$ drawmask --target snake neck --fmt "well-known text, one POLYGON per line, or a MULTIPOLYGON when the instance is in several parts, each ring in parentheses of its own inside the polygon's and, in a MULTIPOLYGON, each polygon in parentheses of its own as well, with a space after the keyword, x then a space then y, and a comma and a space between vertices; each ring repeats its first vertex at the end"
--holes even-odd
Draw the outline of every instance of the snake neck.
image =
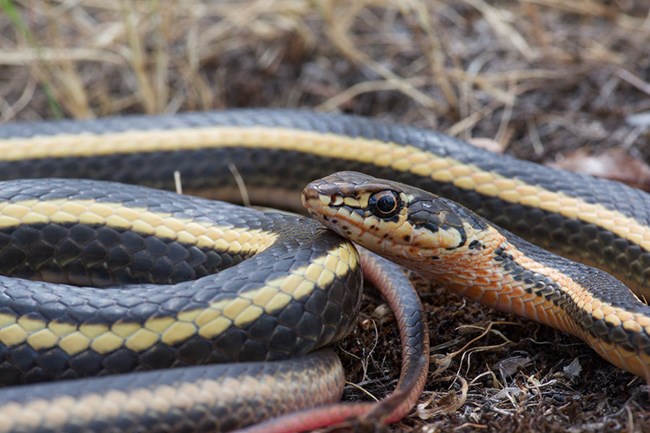
POLYGON ((581 327, 579 323, 567 322, 563 313, 568 309, 574 309, 575 302, 569 302, 578 289, 575 282, 559 270, 523 252, 500 231, 492 227, 472 233, 464 244, 452 250, 440 251, 440 254, 431 258, 428 264, 420 262, 416 270, 428 278, 441 284, 448 289, 469 298, 503 311, 511 312, 563 330, 567 330, 575 335, 581 335, 581 327))
POLYGON ((603 271, 553 255, 511 234, 490 227, 478 236, 468 237, 466 245, 450 252, 439 260, 439 264, 420 269, 422 273, 456 293, 503 311, 522 316, 572 334, 589 342, 596 351, 611 362, 643 376, 648 376, 647 363, 650 359, 650 307, 641 303, 622 283, 603 271), (589 291, 584 288, 588 285, 593 285, 589 291), (634 339, 642 344, 631 344, 634 339))

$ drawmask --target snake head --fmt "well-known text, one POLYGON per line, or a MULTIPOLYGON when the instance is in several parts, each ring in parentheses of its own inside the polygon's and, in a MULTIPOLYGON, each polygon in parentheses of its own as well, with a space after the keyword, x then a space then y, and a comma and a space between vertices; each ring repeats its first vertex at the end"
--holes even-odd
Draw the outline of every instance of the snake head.
POLYGON ((482 221, 460 205, 425 191, 400 183, 376 178, 360 173, 347 171, 337 173, 310 183, 303 191, 302 198, 303 204, 312 216, 334 231, 373 251, 400 262, 426 262, 468 245, 474 233, 482 228, 482 221))

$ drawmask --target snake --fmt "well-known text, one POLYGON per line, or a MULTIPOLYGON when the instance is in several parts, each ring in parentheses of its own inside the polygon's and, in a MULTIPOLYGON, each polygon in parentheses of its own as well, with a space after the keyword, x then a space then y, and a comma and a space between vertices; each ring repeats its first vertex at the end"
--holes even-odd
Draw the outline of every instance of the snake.
POLYGON ((442 285, 449 290, 502 311, 508 311, 580 337, 605 359, 620 367, 644 377, 650 377, 650 328, 646 325, 650 316, 650 308, 613 276, 596 268, 576 263, 538 247, 505 230, 491 224, 461 205, 417 188, 355 172, 339 172, 311 183, 304 189, 303 198, 310 214, 334 231, 442 285))
MULTIPOLYGON (((182 380, 184 399, 210 388, 219 394, 254 382, 252 389, 266 389, 256 404, 270 415, 282 403, 271 397, 277 377, 294 373, 289 383, 303 377, 323 396, 321 380, 331 374, 321 361, 331 354, 304 355, 308 367, 286 374, 284 362, 273 362, 279 351, 301 356, 346 334, 361 296, 354 290, 344 295, 350 311, 334 310, 327 301, 306 312, 323 320, 322 311, 342 326, 335 331, 314 331, 310 321, 300 322, 292 296, 274 297, 279 285, 321 297, 321 287, 333 283, 337 298, 360 277, 359 259, 353 247, 309 220, 259 213, 228 206, 210 212, 211 200, 167 194, 176 187, 174 173, 180 174, 184 193, 238 203, 244 195, 253 203, 301 211, 301 192, 307 183, 323 177, 337 187, 315 197, 312 183, 302 195, 311 214, 338 232, 425 275, 444 280, 455 291, 501 309, 532 318, 583 338, 594 350, 610 362, 637 375, 647 376, 650 363, 650 315, 643 300, 650 296, 646 279, 650 273, 650 201, 645 193, 618 183, 562 171, 482 150, 439 132, 353 116, 280 109, 256 109, 9 124, 0 126, 0 200, 6 211, 0 219, 3 246, 0 262, 10 276, 0 282, 3 300, 18 301, 19 308, 0 307, 0 376, 9 385, 40 381, 46 376, 78 377, 81 392, 66 392, 66 387, 48 384, 10 387, 0 397, 0 424, 21 431, 37 429, 30 419, 52 406, 50 422, 68 417, 70 406, 85 414, 98 406, 100 390, 109 388, 109 412, 123 413, 127 402, 153 400, 159 414, 168 411, 175 380, 182 380), (230 362, 223 349, 202 351, 220 336, 239 353, 252 352, 254 360, 267 359, 265 364, 227 364, 226 389, 185 364, 191 358, 230 362), (155 371, 139 376, 85 378, 92 373, 117 373, 126 363, 141 368, 172 366, 181 375, 162 383, 164 392, 149 395, 140 388, 162 373, 155 371), (102 237, 110 247, 118 236, 135 249, 114 251, 115 274, 126 274, 130 292, 102 264, 89 271, 99 254, 94 239, 102 237), (24 252, 51 239, 61 243, 60 260, 49 260, 38 254, 27 266, 24 252), (237 299, 193 290, 205 280, 219 280, 234 293, 246 286, 237 299), (274 333, 261 324, 284 315, 291 318, 273 342, 259 339, 274 333), (200 262, 198 266, 169 263, 162 250, 200 262), (161 260, 142 259, 123 266, 147 245, 161 260), (13 422, 35 398, 26 427, 13 422), (167 340, 154 357, 145 355, 152 340, 167 340), (304 247, 302 266, 283 254, 304 247), (62 308, 69 293, 79 310, 72 314, 62 308), (252 340, 244 339, 233 323, 254 330, 252 340), (23 279, 27 274, 54 280, 59 286, 23 279), (331 208, 349 223, 332 227, 331 208), (584 264, 565 261, 517 237, 584 264), (392 203, 396 205, 381 222, 375 213, 392 203), (172 300, 170 287, 180 288, 186 299, 172 300), (326 335, 323 341, 301 336, 303 331, 326 335), (347 172, 360 172, 389 182, 356 177, 347 172), (111 289, 80 290, 90 282, 111 289), (24 393, 20 389, 48 389, 46 394, 24 393), (483 269, 469 263, 469 257, 482 259, 483 269), (46 345, 55 355, 38 357, 46 345), (311 277, 297 283, 296 272, 311 277), (301 335, 286 345, 287 335, 301 335), (182 272, 195 279, 185 283, 182 272), (207 232, 218 233, 214 242, 207 232)), ((164 423, 214 423, 215 415, 205 421, 205 404, 198 409, 165 419, 164 423)), ((100 418, 91 428, 109 430, 111 426, 100 418)), ((337 400, 340 388, 315 403, 337 400)), ((148 408, 135 404, 133 412, 144 412, 152 424, 148 408)), ((249 419, 250 406, 233 419, 249 419)), ((287 393, 300 400, 297 389, 287 393)))

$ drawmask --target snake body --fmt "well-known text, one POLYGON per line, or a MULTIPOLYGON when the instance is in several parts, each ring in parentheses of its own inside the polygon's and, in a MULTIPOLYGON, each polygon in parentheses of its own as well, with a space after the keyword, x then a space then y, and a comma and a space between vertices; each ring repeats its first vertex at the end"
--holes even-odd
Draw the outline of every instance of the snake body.
MULTIPOLYGON (((170 116, 136 116, 85 121, 67 121, 12 124, 0 126, 0 176, 4 179, 45 178, 88 178, 167 189, 174 189, 174 172, 180 172, 184 192, 233 201, 241 198, 233 166, 243 180, 253 203, 300 209, 299 192, 306 183, 339 170, 353 170, 406 183, 459 202, 498 224, 545 247, 614 273, 640 297, 650 297, 646 282, 650 271, 650 202, 643 192, 616 183, 551 169, 484 151, 436 132, 350 116, 272 109, 182 114, 170 116)), ((23 181, 5 184, 9 189, 16 187, 17 195, 3 196, 11 211, 0 222, 5 237, 23 239, 23 247, 29 249, 32 230, 50 227, 35 215, 56 215, 63 232, 46 234, 45 239, 72 237, 74 225, 80 222, 101 225, 97 218, 113 218, 109 224, 120 235, 120 224, 131 215, 149 210, 154 220, 176 219, 158 227, 158 233, 200 227, 226 225, 235 232, 250 234, 257 217, 257 228, 263 233, 273 222, 259 216, 242 216, 240 227, 226 219, 206 224, 207 214, 195 215, 193 198, 179 204, 164 196, 120 186, 113 198, 102 196, 95 184, 48 180, 35 183, 29 195, 19 191, 23 181), (94 214, 81 209, 55 209, 61 196, 48 196, 48 184, 57 181, 77 205, 110 204, 94 214)), ((631 309, 627 289, 600 279, 591 284, 578 275, 563 274, 577 284, 573 286, 582 300, 568 314, 587 314, 600 307, 599 326, 608 332, 594 332, 592 344, 612 345, 622 330, 635 352, 648 356, 650 317, 631 309)), ((21 362, 35 366, 33 358, 10 350, 43 328, 52 315, 48 312, 20 321, 15 311, 0 311, 1 373, 7 382, 32 380, 15 378, 21 362)), ((109 353, 132 330, 146 329, 144 317, 130 317, 115 336, 102 340, 109 353)), ((53 273, 50 262, 27 266, 14 255, 7 263, 10 272, 22 276, 26 269, 48 276, 53 273)), ((142 275, 162 275, 150 270, 157 267, 137 262, 131 270, 121 269, 146 291, 151 282, 142 275)), ((71 347, 78 349, 93 344, 102 331, 113 332, 101 321, 84 331, 71 347)), ((72 279, 61 282, 113 284, 112 276, 97 268, 83 279, 64 269, 72 279)), ((183 316, 197 331, 202 325, 193 321, 195 310, 219 301, 206 296, 181 306, 180 312, 193 311, 183 316)), ((324 267, 337 277, 356 279, 356 265, 352 258, 343 266, 329 264, 324 267)), ((72 270, 85 260, 77 247, 63 248, 60 252, 72 270)), ((178 267, 201 277, 206 269, 160 265, 166 272, 167 283, 186 285, 173 279, 178 267)), ((167 353, 168 365, 184 365, 183 357, 204 357, 194 348, 184 354, 167 353)), ((253 257, 265 281, 271 271, 264 253, 253 257)), ((0 416, 10 417, 18 397, 0 401, 0 416)), ((217 263, 222 249, 202 246, 200 253, 217 263)), ((102 370, 108 362, 90 360, 83 363, 83 369, 102 370)), ((518 251, 525 257, 537 254, 528 244, 518 243, 518 251)), ((34 380, 56 373, 27 368, 34 380)), ((643 375, 644 367, 613 361, 618 365, 643 375)), ((177 324, 180 333, 170 332, 169 340, 192 332, 177 324)), ((271 251, 284 240, 260 240, 271 251)), ((299 222, 311 232, 328 238, 309 222, 299 222)), ((40 308, 51 300, 28 296, 40 308)), ((350 325, 347 313, 342 314, 342 329, 350 325)), ((345 304, 354 305, 359 296, 351 294, 345 304)), ((23 283, 29 290, 44 283, 23 283)), ((246 305, 252 310, 260 308, 256 301, 246 305)), ((120 322, 118 310, 107 312, 120 322)), ((147 296, 128 293, 123 299, 147 296)), ((309 338, 310 348, 322 345, 309 338)), ((327 336, 338 335, 345 331, 329 331, 327 336)), ((123 359, 133 360, 140 357, 132 354, 123 359)), ((141 233, 151 233, 151 223, 141 233)), ((83 231, 75 234, 81 240, 85 239, 83 231)), ((181 323, 174 318, 168 325, 181 323)), ((20 288, 8 292, 21 294, 20 288)))
POLYGON ((65 386, 52 385, 11 388, 0 395, 0 431, 110 430, 116 424, 135 432, 145 424, 153 431, 175 425, 227 431, 259 419, 340 399, 343 383, 339 361, 330 354, 282 362, 241 365, 237 362, 270 361, 301 356, 342 337, 354 321, 360 300, 361 271, 354 247, 308 219, 272 213, 147 188, 84 180, 49 179, 0 182, 0 206, 2 213, 0 252, 3 272, 13 277, 0 277, 1 323, 0 382, 11 385, 112 374, 118 376, 90 381, 77 380, 65 386), (120 375, 128 372, 215 363, 235 363, 215 368, 178 368, 133 375, 120 375), (227 401, 233 382, 241 384, 235 388, 244 404, 227 401), (179 422, 169 403, 184 406, 185 414, 179 422), (269 384, 285 383, 285 393, 274 393, 269 384), (145 410, 143 401, 154 403, 145 410))
POLYGON ((353 322, 360 298, 360 268, 353 247, 308 220, 144 188, 82 180, 75 181, 50 179, 2 182, 0 206, 5 217, 0 230, 3 274, 52 281, 61 285, 0 276, 0 293, 6 302, 0 318, 5 328, 3 335, 8 342, 13 328, 13 358, 6 355, 0 369, 0 380, 6 385, 125 372, 129 369, 163 368, 195 364, 274 360, 308 353, 341 337, 353 322), (48 357, 48 362, 7 361, 38 356, 48 357), (29 331, 18 335, 19 328, 29 331))
POLYGON ((408 267, 464 296, 501 310, 515 313, 580 337, 606 359, 620 367, 644 377, 650 377, 650 307, 642 302, 622 283, 603 271, 557 256, 489 223, 461 205, 416 188, 354 172, 340 172, 310 183, 303 193, 306 206, 312 215, 334 231, 396 262, 408 267))
POLYGON ((171 190, 174 186, 173 172, 180 171, 184 192, 205 194, 235 202, 242 197, 228 166, 234 165, 246 183, 252 201, 261 204, 279 204, 300 209, 298 193, 307 182, 344 169, 366 173, 415 186, 463 204, 498 225, 551 250, 598 266, 620 278, 641 297, 650 297, 646 284, 647 270, 650 263, 650 214, 646 193, 618 183, 553 169, 502 155, 493 154, 436 132, 351 116, 271 109, 179 114, 171 116, 136 116, 86 121, 67 121, 4 125, 0 130, 0 172, 5 179, 52 177, 101 179, 171 190))

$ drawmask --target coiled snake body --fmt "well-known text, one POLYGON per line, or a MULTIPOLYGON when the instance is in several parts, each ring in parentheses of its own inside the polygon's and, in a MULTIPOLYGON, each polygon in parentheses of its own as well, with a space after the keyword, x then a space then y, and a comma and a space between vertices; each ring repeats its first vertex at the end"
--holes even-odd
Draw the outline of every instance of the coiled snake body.
MULTIPOLYGON (((360 270, 353 246, 309 221, 229 207, 218 211, 210 202, 122 185, 110 187, 91 181, 53 180, 24 180, 3 182, 0 192, 0 270, 6 275, 53 280, 67 285, 60 286, 1 277, 2 299, 10 304, 0 308, 0 380, 8 384, 118 372, 127 367, 149 368, 218 361, 274 359, 309 351, 343 335, 353 319, 359 298, 358 286, 360 270), (135 284, 137 288, 82 291, 68 284, 89 285, 99 286, 135 284), (197 289, 203 285, 225 287, 226 295, 197 289), (231 266, 249 257, 247 268, 231 266), (167 284, 162 290, 152 285, 167 284)), ((516 252, 496 250, 497 261, 513 261, 508 271, 524 273, 527 258, 545 268, 534 270, 566 279, 567 285, 530 291, 513 311, 533 317, 545 301, 560 307, 558 320, 546 322, 575 333, 562 325, 576 319, 585 327, 585 340, 615 365, 647 377, 650 360, 650 312, 638 298, 650 298, 646 280, 650 274, 650 203, 645 193, 619 184, 556 170, 479 150, 465 143, 434 132, 355 117, 284 110, 237 110, 219 112, 5 125, 0 128, 0 176, 4 179, 64 178, 106 180, 173 190, 175 172, 180 172, 184 192, 237 202, 242 197, 233 168, 241 175, 252 203, 300 209, 300 192, 306 183, 340 170, 352 170, 418 187, 461 203, 503 227, 555 251, 613 273, 636 293, 608 279, 589 279, 584 273, 572 274, 542 259, 527 244, 515 242, 516 252), (563 321, 562 313, 581 317, 563 321)), ((82 403, 73 392, 56 394, 58 406, 89 405, 95 392, 111 385, 118 395, 122 379, 106 378, 87 386, 82 403)), ((34 397, 17 392, 0 397, 0 419, 11 420, 34 397)), ((307 360, 314 388, 332 372, 316 356, 307 360)), ((216 385, 187 371, 183 381, 190 396, 216 385)), ((268 364, 256 387, 283 373, 283 364, 268 364)), ((253 380, 244 366, 231 374, 232 381, 253 380)), ((506 303, 492 299, 487 302, 507 310, 506 303)), ((264 400, 260 407, 272 407, 279 402, 264 400)), ((338 389, 322 400, 338 399, 338 389)), ((131 400, 125 395, 114 397, 116 402, 131 400)))

